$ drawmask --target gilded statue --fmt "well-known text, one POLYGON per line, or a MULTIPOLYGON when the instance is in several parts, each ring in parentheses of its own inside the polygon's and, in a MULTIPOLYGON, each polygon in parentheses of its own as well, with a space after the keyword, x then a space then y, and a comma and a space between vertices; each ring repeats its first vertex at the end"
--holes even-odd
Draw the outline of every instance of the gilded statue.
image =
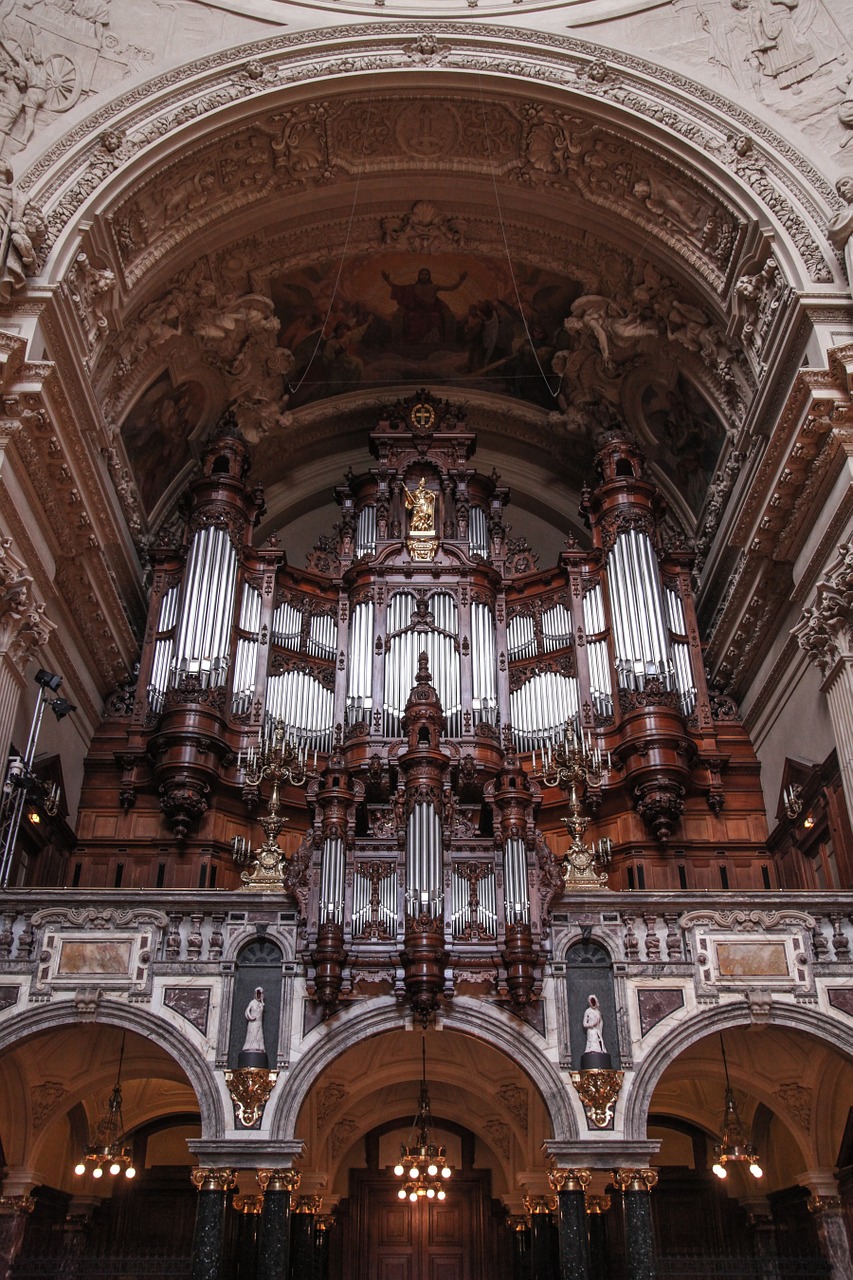
POLYGON ((412 511, 410 530, 412 534, 435 536, 435 494, 425 486, 425 478, 422 476, 414 493, 410 492, 407 487, 403 485, 406 508, 412 511))

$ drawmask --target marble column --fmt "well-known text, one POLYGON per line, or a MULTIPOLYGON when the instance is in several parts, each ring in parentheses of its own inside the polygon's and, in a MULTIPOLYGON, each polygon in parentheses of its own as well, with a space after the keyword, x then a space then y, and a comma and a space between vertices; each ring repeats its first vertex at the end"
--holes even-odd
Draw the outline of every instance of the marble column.
POLYGON ((316 1230, 316 1220, 322 1206, 322 1198, 318 1196, 299 1196, 294 1199, 291 1209, 290 1252, 290 1274, 293 1280, 316 1280, 319 1274, 317 1263, 317 1247, 319 1234, 316 1230))
POLYGON ((611 1207, 611 1197, 607 1195, 592 1195, 588 1193, 586 1197, 586 1207, 588 1228, 591 1280, 610 1280, 610 1266, 605 1215, 611 1207))
POLYGON ((329 1267, 329 1255, 330 1235, 335 1226, 335 1218, 333 1214, 317 1215, 315 1222, 315 1257, 316 1261, 315 1280, 327 1280, 329 1267))
POLYGON ((226 1280, 223 1256, 223 1242, 227 1193, 237 1184, 232 1169, 212 1168, 197 1168, 192 1171, 191 1177, 199 1192, 192 1250, 191 1280, 226 1280))
POLYGON ((557 1207, 554 1198, 546 1196, 525 1197, 525 1203, 530 1219, 530 1265, 529 1272, 530 1280, 559 1280, 555 1257, 554 1234, 550 1212, 557 1207))
POLYGON ((258 1170, 258 1181, 264 1193, 264 1199, 260 1228, 257 1280, 285 1280, 289 1273, 290 1257, 290 1224, 291 1194, 298 1190, 301 1175, 292 1169, 258 1170))
POLYGON ((657 1271, 655 1260, 654 1238, 651 1214, 650 1191, 658 1182, 658 1173, 651 1169, 621 1169, 612 1171, 612 1184, 622 1193, 625 1212, 625 1221, 627 1280, 656 1280, 657 1271))
POLYGON ((12 1274, 12 1266, 23 1242, 28 1216, 35 1207, 35 1201, 28 1195, 2 1195, 0 1199, 0 1280, 9 1280, 12 1274))
MULTIPOLYGON (((11 552, 12 539, 0 539, 0 757, 4 771, 19 703, 27 682, 23 674, 29 664, 47 642, 56 625, 45 616, 45 606, 34 599, 32 578, 26 573, 25 566, 11 552)), ((0 423, 0 457, 2 457, 3 429, 0 423)), ((26 742, 15 744, 23 751, 26 742)))
POLYGON ((507 1227, 512 1233, 512 1280, 524 1280, 528 1274, 527 1263, 529 1258, 530 1236, 529 1222, 526 1215, 510 1215, 507 1220, 507 1227))
POLYGON ((557 1211, 559 1246, 559 1280, 590 1280, 591 1275, 588 1228, 585 1195, 591 1181, 590 1171, 586 1169, 555 1169, 548 1175, 552 1189, 557 1192, 557 1211))
POLYGON ((808 1200, 808 1208, 814 1216, 821 1250, 825 1259, 831 1266, 831 1280, 848 1280, 853 1274, 853 1261, 851 1257, 850 1244, 845 1224, 843 1208, 840 1196, 813 1194, 808 1200))

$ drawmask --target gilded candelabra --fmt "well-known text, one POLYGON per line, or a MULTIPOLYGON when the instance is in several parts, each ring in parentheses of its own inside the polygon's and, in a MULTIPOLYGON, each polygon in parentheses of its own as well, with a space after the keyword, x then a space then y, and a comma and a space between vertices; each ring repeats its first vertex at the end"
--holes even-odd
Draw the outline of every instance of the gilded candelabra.
POLYGON ((563 864, 564 883, 567 888, 606 888, 607 874, 602 869, 609 862, 612 850, 612 841, 605 837, 588 846, 583 838, 590 821, 583 813, 582 793, 600 787, 604 770, 611 767, 610 755, 593 745, 590 733, 585 739, 573 725, 567 727, 561 740, 547 743, 541 752, 541 767, 537 771, 534 751, 534 776, 549 787, 559 786, 568 792, 569 817, 563 819, 571 840, 563 864))
MULTIPOLYGON (((288 819, 280 811, 280 789, 285 782, 297 787, 305 786, 314 776, 314 770, 307 766, 307 744, 305 740, 294 742, 287 734, 287 728, 281 720, 265 724, 260 733, 257 745, 238 755, 238 770, 242 772, 244 799, 250 803, 256 799, 261 782, 271 779, 272 787, 267 814, 258 819, 265 833, 264 842, 256 849, 241 836, 235 836, 232 842, 232 853, 236 862, 245 867, 241 875, 242 882, 248 888, 266 891, 287 891, 287 886, 282 869, 288 855, 279 845, 278 839, 288 819)), ((317 751, 313 760, 316 767, 317 751)))

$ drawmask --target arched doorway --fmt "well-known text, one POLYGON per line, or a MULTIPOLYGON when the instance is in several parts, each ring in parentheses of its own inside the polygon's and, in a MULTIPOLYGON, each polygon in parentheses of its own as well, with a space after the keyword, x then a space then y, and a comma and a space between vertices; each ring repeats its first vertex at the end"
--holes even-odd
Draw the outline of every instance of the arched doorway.
POLYGON ((725 1274, 738 1274, 737 1268, 774 1266, 780 1275, 823 1276, 849 1275, 851 1244, 848 1224, 853 1224, 853 1198, 836 1172, 849 1160, 849 1134, 853 1120, 853 1065, 848 1058, 819 1037, 779 1025, 730 1026, 694 1042, 667 1066, 656 1084, 649 1111, 648 1135, 662 1142, 656 1163, 660 1180, 653 1199, 657 1250, 667 1276, 695 1272, 702 1258, 728 1268, 725 1274), (725 1179, 715 1176, 728 1085, 747 1140, 754 1146, 760 1176, 752 1176, 748 1160, 725 1164, 725 1179))
POLYGON ((323 1213, 334 1208, 336 1221, 329 1252, 329 1280, 478 1280, 482 1276, 503 1280, 511 1275, 512 1238, 507 1228, 512 1218, 524 1213, 524 1197, 548 1188, 541 1142, 551 1134, 550 1117, 539 1091, 508 1054, 459 1031, 388 1030, 352 1046, 320 1072, 300 1111, 296 1134, 306 1143, 302 1190, 316 1189, 323 1198, 323 1213), (414 1203, 399 1198, 400 1179, 393 1173, 403 1147, 412 1145, 425 1044, 432 1141, 444 1146, 453 1169, 444 1202, 424 1197, 414 1203))
POLYGON ((19 1194, 29 1209, 0 1242, 0 1270, 20 1280, 57 1274, 119 1274, 119 1265, 149 1275, 180 1275, 191 1254, 197 1195, 188 1175, 193 1162, 186 1141, 201 1135, 201 1107, 185 1070, 169 1053, 139 1033, 113 1025, 79 1023, 44 1030, 18 1041, 0 1056, 0 1141, 7 1170, 4 1186, 6 1195, 19 1194), (118 1086, 118 1132, 130 1164, 105 1162, 96 1178, 97 1163, 85 1154, 100 1145, 118 1086), (125 1177, 126 1168, 133 1168, 135 1176, 125 1177))

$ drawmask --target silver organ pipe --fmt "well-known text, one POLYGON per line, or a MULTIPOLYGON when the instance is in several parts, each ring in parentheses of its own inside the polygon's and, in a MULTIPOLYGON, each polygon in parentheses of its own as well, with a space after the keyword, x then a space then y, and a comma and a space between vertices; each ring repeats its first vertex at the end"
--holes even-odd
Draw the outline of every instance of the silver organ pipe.
POLYGON ((408 819, 406 846, 406 902, 408 914, 417 915, 424 910, 435 917, 440 915, 443 909, 442 868, 443 855, 441 822, 438 814, 431 804, 421 801, 414 805, 408 819))
POLYGON ((288 602, 282 602, 276 609, 273 616, 271 635, 272 643, 286 648, 299 650, 301 642, 302 612, 288 602))
POLYGON ((321 860, 319 922, 342 924, 344 911, 345 881, 345 869, 346 863, 343 841, 338 837, 325 839, 321 860))
POLYGON ((335 618, 329 614, 313 614, 310 619, 307 650, 310 655, 330 659, 334 659, 336 655, 336 644, 337 634, 335 618))
POLYGON ((267 682, 265 716, 266 721, 281 721, 285 726, 285 735, 304 744, 306 748, 314 751, 327 752, 331 749, 333 724, 334 694, 309 672, 290 670, 269 677, 267 682))
POLYGON ((387 634, 390 639, 385 661, 384 725, 383 730, 386 737, 398 737, 401 731, 400 723, 410 691, 414 684, 417 670, 417 656, 414 652, 413 633, 404 631, 411 621, 415 608, 415 598, 410 592, 397 592, 389 598, 387 609, 387 634))
POLYGON ((497 706, 495 624, 492 611, 488 605, 475 601, 471 605, 471 619, 472 641, 471 653, 472 669, 472 707, 474 724, 482 722, 495 723, 497 718, 497 706))
POLYGON ((527 857, 524 842, 516 837, 505 841, 503 853, 504 877, 504 899, 506 923, 530 923, 530 904, 527 868, 527 857))
MULTIPOLYGON (((356 869, 353 878, 352 920, 352 937, 356 939, 367 933, 372 917, 372 887, 370 878, 356 869)), ((378 924, 384 928, 384 933, 393 938, 397 932, 396 865, 388 863, 388 873, 382 876, 379 882, 378 924)))
MULTIPOLYGON (((461 678, 458 645, 458 611, 455 600, 449 593, 436 593, 429 598, 429 607, 435 620, 436 630, 416 635, 418 653, 423 650, 427 651, 429 668, 433 685, 439 697, 447 722, 447 735, 457 738, 461 733, 461 678)), ((405 693, 407 698, 412 685, 405 693)))
POLYGON ((174 647, 174 629, 176 620, 179 595, 179 587, 175 584, 165 592, 161 602, 157 627, 158 637, 155 644, 148 694, 149 704, 152 710, 158 711, 162 708, 163 698, 168 687, 174 647))
POLYGON ((539 748, 545 743, 563 735, 566 721, 577 721, 579 710, 578 684, 575 677, 568 677, 558 672, 545 671, 534 675, 510 695, 511 718, 516 749, 524 752, 539 748))
POLYGON ((691 715, 695 708, 697 691, 693 677, 687 631, 682 599, 677 591, 668 585, 665 589, 665 597, 675 671, 676 686, 680 696, 681 707, 683 715, 691 715))
POLYGON ((661 678, 668 689, 672 687, 673 674, 658 566, 651 540, 644 532, 634 529, 618 535, 608 559, 608 572, 613 604, 613 627, 615 662, 620 685, 625 688, 642 689, 647 679, 653 676, 661 678))
POLYGON ((208 525, 197 530, 191 546, 179 605, 172 673, 173 684, 186 674, 198 676, 203 684, 212 686, 224 683, 230 659, 230 643, 237 575, 237 555, 226 530, 208 525))
POLYGON ((489 552, 489 536, 486 512, 480 506, 472 506, 469 511, 468 536, 469 540, 468 549, 471 556, 479 556, 488 560, 489 552))
POLYGON ((374 554, 376 550, 376 509, 374 505, 367 505, 359 511, 356 524, 355 558, 374 554))
MULTIPOLYGON (((452 891, 451 923, 453 936, 457 938, 463 936, 474 921, 470 900, 470 887, 469 880, 454 870, 451 879, 452 891)), ((496 880, 494 870, 489 870, 477 882, 478 907, 476 921, 483 933, 494 936, 497 932, 496 880)))
POLYGON ((255 686, 255 675, 262 604, 261 593, 249 583, 244 583, 239 622, 240 632, 247 633, 238 636, 235 657, 232 696, 232 713, 241 714, 249 710, 255 686))
POLYGON ((583 596, 583 623, 586 636, 586 648, 592 701, 596 713, 604 717, 609 717, 613 711, 612 683, 606 638, 591 640, 590 636, 601 636, 607 629, 604 611, 602 584, 597 583, 583 596))
POLYGON ((542 618, 543 642, 545 652, 552 652, 572 645, 573 631, 571 615, 568 609, 561 603, 543 611, 542 618))
POLYGON ((347 680, 347 718, 350 724, 368 718, 372 705, 374 605, 371 600, 356 604, 351 610, 349 630, 349 656, 347 680))
POLYGON ((536 642, 533 616, 526 614, 517 614, 509 620, 507 631, 508 657, 510 661, 536 657, 536 642))

